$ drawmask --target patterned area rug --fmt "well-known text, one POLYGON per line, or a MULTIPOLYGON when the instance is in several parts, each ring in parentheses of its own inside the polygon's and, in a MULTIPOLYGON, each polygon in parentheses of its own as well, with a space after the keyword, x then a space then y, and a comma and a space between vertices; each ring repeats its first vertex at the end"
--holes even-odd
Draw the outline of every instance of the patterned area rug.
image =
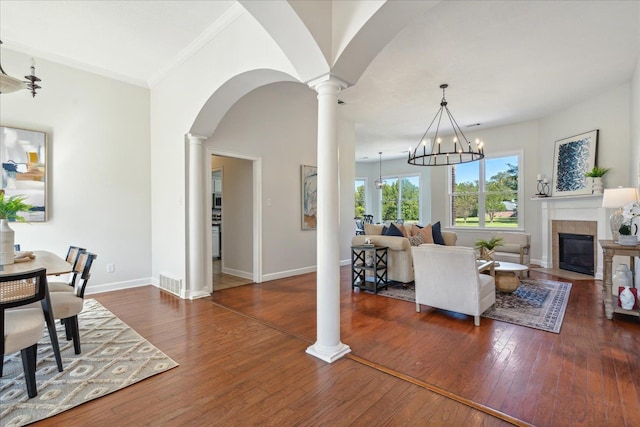
MULTIPOLYGON (((481 315, 484 317, 559 334, 566 309, 571 288, 571 283, 560 282, 540 279, 523 279, 519 288, 513 293, 503 293, 496 290, 496 303, 481 315)), ((413 289, 407 289, 397 286, 391 286, 386 290, 378 290, 378 295, 415 302, 415 293, 413 289)))
POLYGON ((5 355, 3 376, 0 381, 0 425, 5 427, 25 425, 54 415, 76 406, 126 387, 149 377, 178 366, 178 364, 138 334, 95 300, 89 299, 84 301, 85 307, 79 318, 82 352, 79 356, 75 354, 72 341, 66 341, 63 326, 56 321, 64 369, 62 373, 58 373, 46 329, 45 334, 38 347, 36 379, 38 395, 30 400, 27 396, 20 353, 5 355))

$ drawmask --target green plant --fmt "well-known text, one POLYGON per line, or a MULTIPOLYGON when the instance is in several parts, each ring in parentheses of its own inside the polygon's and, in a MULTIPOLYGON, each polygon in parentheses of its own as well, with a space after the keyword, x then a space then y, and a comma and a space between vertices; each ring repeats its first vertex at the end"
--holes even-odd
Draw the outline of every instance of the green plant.
POLYGON ((2 190, 0 193, 0 219, 5 219, 9 221, 25 222, 25 218, 17 214, 19 212, 24 212, 29 211, 32 207, 32 206, 23 202, 27 198, 19 195, 15 196, 11 196, 7 199, 5 199, 5 195, 2 190))
POLYGON ((503 239, 495 236, 492 237, 492 238, 488 240, 480 239, 476 240, 475 244, 475 248, 480 249, 492 250, 497 247, 502 245, 503 239))
POLYGON ((631 226, 627 224, 622 224, 620 228, 619 229, 619 233, 622 235, 630 236, 631 234, 631 226))
POLYGON ((585 174, 586 177, 593 177, 591 178, 597 177, 601 177, 605 175, 610 169, 611 168, 599 168, 598 166, 594 166, 592 170, 586 173, 585 174))

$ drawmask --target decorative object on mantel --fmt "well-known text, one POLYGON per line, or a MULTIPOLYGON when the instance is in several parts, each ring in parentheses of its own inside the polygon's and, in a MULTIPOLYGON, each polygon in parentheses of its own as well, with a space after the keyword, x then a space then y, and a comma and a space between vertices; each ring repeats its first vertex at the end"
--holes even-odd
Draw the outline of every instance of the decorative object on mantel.
POLYGON ((599 168, 598 166, 594 166, 592 170, 587 172, 585 175, 586 177, 591 178, 591 182, 592 194, 603 194, 603 178, 606 173, 611 169, 609 168, 599 168))
POLYGON ((25 222, 25 218, 17 214, 19 212, 27 212, 32 206, 24 203, 25 197, 21 196, 13 196, 9 197, 5 200, 4 190, 0 190, 0 265, 8 265, 14 263, 15 253, 15 235, 14 231, 8 224, 9 221, 25 222))
POLYGON ((441 166, 452 165, 480 160, 484 157, 484 153, 483 142, 477 139, 474 144, 468 141, 447 107, 447 102, 445 98, 445 91, 449 84, 440 84, 443 93, 440 108, 421 139, 419 143, 414 150, 409 146, 409 152, 408 163, 412 165, 421 166, 441 166), (439 136, 439 128, 442 120, 442 116, 445 111, 454 135, 450 142, 442 140, 439 136), (436 122, 435 134, 430 138, 427 137, 433 123, 436 122))
POLYGON ((548 197, 549 195, 550 187, 549 189, 548 179, 546 178, 542 179, 540 174, 538 174, 537 177, 537 189, 538 193, 533 196, 536 197, 548 197))
POLYGON ((602 203, 602 207, 607 208, 612 208, 617 209, 610 215, 610 224, 612 235, 612 239, 615 241, 619 241, 619 231, 624 221, 623 214, 623 208, 624 206, 639 200, 638 192, 636 188, 630 188, 616 187, 618 188, 605 189, 602 203))
POLYGON ((638 242, 638 225, 636 222, 638 217, 640 217, 640 202, 634 201, 624 206, 622 213, 623 222, 619 229, 620 236, 619 237, 619 244, 627 246, 635 246, 638 242))
POLYGON ((585 174, 595 166, 599 130, 595 130, 560 140, 555 142, 554 161, 554 169, 552 193, 553 196, 562 196, 592 194, 592 189, 588 182, 585 174))
POLYGON ((495 247, 501 246, 504 239, 496 236, 492 236, 489 240, 480 239, 476 240, 475 244, 475 248, 479 250, 479 259, 489 261, 494 261, 495 247))
MULTIPOLYGON (((38 84, 42 80, 35 75, 35 60, 31 57, 31 74, 23 77, 27 80, 23 81, 17 78, 11 76, 6 73, 0 63, 0 93, 3 94, 11 93, 19 90, 26 89, 30 90, 32 94, 32 97, 35 97, 37 89, 42 89, 38 84)), ((2 45, 2 41, 0 39, 0 45, 2 45)))

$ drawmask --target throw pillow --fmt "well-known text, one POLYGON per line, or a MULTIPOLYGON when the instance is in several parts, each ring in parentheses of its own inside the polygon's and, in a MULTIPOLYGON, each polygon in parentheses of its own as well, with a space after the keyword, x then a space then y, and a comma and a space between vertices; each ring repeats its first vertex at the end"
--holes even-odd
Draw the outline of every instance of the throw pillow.
POLYGON ((441 232, 441 225, 439 221, 432 225, 432 229, 433 239, 434 243, 441 245, 445 245, 445 242, 441 232))
POLYGON ((424 243, 424 241, 421 235, 415 235, 408 237, 411 246, 418 246, 424 243))
POLYGON ((401 230, 393 223, 391 223, 384 234, 384 235, 391 236, 405 237, 401 230))
POLYGON ((393 223, 391 224, 393 224, 400 230, 404 237, 409 237, 403 224, 393 223))
POLYGON ((420 235, 423 239, 423 243, 427 244, 433 244, 434 242, 432 231, 432 225, 428 225, 422 228, 417 228, 416 235, 420 235))
POLYGON ((383 227, 382 225, 376 224, 371 224, 365 223, 364 226, 365 234, 368 235, 382 235, 383 227))

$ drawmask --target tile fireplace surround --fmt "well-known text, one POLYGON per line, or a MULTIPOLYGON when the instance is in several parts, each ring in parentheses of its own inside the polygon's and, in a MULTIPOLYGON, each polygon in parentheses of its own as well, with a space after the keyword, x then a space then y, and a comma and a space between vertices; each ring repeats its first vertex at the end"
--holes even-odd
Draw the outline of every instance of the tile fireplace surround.
POLYGON ((588 196, 574 196, 546 198, 541 201, 542 207, 541 217, 542 221, 542 254, 541 265, 546 268, 558 268, 558 236, 559 232, 590 235, 594 235, 595 278, 601 280, 603 276, 603 256, 602 251, 598 243, 598 239, 611 239, 611 233, 609 227, 609 214, 606 209, 602 207, 602 195, 590 195, 588 196))

